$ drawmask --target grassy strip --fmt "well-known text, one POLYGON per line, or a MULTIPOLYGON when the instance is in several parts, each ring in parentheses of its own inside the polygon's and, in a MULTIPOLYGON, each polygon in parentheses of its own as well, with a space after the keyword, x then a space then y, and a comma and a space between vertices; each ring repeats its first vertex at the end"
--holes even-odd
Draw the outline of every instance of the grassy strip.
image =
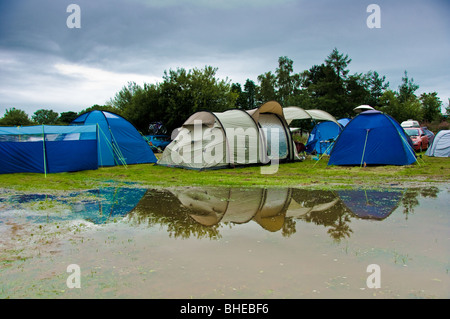
POLYGON ((308 159, 302 162, 280 164, 275 174, 261 174, 261 166, 243 167, 217 170, 199 171, 165 167, 149 164, 109 167, 96 170, 65 173, 48 174, 46 179, 43 174, 20 173, 0 175, 0 188, 26 192, 37 192, 83 190, 120 183, 137 183, 144 187, 166 187, 196 185, 201 186, 243 186, 247 187, 262 186, 280 187, 284 186, 295 187, 311 187, 330 188, 366 185, 375 186, 381 186, 414 183, 425 183, 448 182, 450 178, 450 162, 449 158, 424 157, 417 164, 406 166, 345 167, 333 166, 327 166, 328 157, 324 157, 319 161, 308 159))

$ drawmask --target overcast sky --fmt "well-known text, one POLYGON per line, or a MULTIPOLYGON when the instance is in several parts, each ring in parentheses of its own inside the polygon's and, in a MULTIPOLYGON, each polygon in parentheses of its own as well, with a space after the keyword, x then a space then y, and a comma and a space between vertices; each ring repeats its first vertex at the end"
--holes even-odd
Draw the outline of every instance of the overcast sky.
POLYGON ((397 90, 405 69, 420 87, 417 93, 436 91, 446 108, 450 94, 450 1, 446 0, 261 0, 67 0, 0 0, 0 118, 11 106, 24 110, 31 116, 38 109, 52 109, 57 112, 80 111, 95 104, 104 104, 129 81, 154 83, 162 80, 164 70, 180 68, 191 69, 210 65, 218 68, 217 77, 244 84, 247 78, 257 83, 257 75, 276 69, 279 56, 286 56, 294 61, 294 72, 301 72, 316 64, 321 64, 335 47, 353 60, 349 65, 350 73, 376 71, 390 82, 390 88, 397 90), (368 28, 367 19, 373 12, 366 12, 369 4, 377 4, 380 9, 380 28, 368 28), (77 4, 80 9, 80 28, 69 28, 66 21, 73 12, 66 12, 69 4, 77 4))

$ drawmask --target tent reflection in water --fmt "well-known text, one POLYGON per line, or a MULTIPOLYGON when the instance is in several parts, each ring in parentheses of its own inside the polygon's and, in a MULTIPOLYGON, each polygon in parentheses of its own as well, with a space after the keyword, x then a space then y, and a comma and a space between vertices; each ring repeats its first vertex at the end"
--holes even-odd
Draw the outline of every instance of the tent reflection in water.
POLYGON ((171 190, 171 191, 184 207, 188 209, 188 214, 197 222, 203 225, 208 226, 229 222, 241 224, 254 220, 264 228, 271 231, 276 231, 282 228, 285 218, 291 217, 300 219, 311 213, 319 213, 328 211, 332 209, 339 210, 347 210, 357 217, 365 219, 373 219, 382 220, 389 216, 398 206, 404 194, 401 190, 344 190, 336 192, 330 191, 322 191, 300 190, 289 188, 275 188, 271 189, 259 188, 251 189, 229 188, 215 188, 189 187, 171 190))
POLYGON ((123 218, 136 207, 145 194, 147 189, 141 188, 113 187, 103 187, 98 189, 88 191, 88 198, 71 203, 71 209, 74 214, 79 217, 89 221, 95 224, 103 224, 114 221, 117 218, 123 218))
POLYGON ((349 210, 356 216, 363 219, 367 219, 382 220, 388 217, 398 206, 403 196, 403 192, 399 190, 382 191, 376 190, 340 190, 338 193, 340 199, 349 210))
POLYGON ((238 224, 246 223, 253 219, 265 229, 271 231, 276 231, 282 228, 284 222, 285 214, 289 205, 291 197, 289 188, 283 189, 274 189, 268 190, 263 188, 247 189, 219 188, 194 188, 178 189, 172 191, 184 207, 189 208, 190 216, 197 222, 206 226, 211 226, 220 223, 232 222, 238 224))
POLYGON ((179 187, 166 189, 149 189, 133 210, 128 213, 126 218, 129 222, 151 226, 166 226, 170 236, 186 238, 193 236, 201 238, 219 239, 223 224, 230 228, 248 224, 256 223, 263 229, 270 232, 280 232, 284 237, 288 237, 295 233, 297 222, 304 222, 325 226, 329 235, 336 241, 349 236, 352 231, 349 226, 352 218, 383 220, 397 207, 403 198, 402 191, 362 190, 347 190, 339 193, 335 191, 313 190, 297 188, 248 188, 226 187, 179 187))
POLYGON ((186 209, 188 214, 198 223, 205 226, 212 226, 221 223, 245 224, 253 220, 266 230, 276 232, 283 228, 286 218, 302 219, 309 214, 325 212, 336 206, 339 202, 338 196, 330 191, 300 191, 290 188, 275 188, 271 189, 259 188, 250 189, 228 188, 211 188, 192 187, 172 190, 172 192, 186 209))

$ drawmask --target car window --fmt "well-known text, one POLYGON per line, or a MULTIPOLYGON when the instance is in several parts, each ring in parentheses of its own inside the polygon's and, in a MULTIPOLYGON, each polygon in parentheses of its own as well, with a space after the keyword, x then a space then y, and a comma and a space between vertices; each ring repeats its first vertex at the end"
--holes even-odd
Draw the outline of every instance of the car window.
POLYGON ((407 135, 410 136, 419 136, 419 130, 415 129, 409 129, 407 130, 406 131, 407 135))

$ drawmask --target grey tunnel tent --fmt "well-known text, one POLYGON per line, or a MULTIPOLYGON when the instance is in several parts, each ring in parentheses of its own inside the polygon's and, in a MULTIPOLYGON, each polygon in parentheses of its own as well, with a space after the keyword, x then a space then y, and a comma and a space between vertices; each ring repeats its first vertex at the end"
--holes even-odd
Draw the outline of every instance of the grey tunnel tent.
POLYGON ((295 152, 291 134, 283 113, 283 109, 279 103, 272 101, 264 104, 257 109, 249 110, 233 109, 222 112, 201 111, 193 114, 186 120, 171 143, 167 146, 158 162, 159 165, 194 169, 209 169, 231 167, 242 165, 259 164, 265 164, 274 159, 282 161, 287 161, 295 159, 295 152))

